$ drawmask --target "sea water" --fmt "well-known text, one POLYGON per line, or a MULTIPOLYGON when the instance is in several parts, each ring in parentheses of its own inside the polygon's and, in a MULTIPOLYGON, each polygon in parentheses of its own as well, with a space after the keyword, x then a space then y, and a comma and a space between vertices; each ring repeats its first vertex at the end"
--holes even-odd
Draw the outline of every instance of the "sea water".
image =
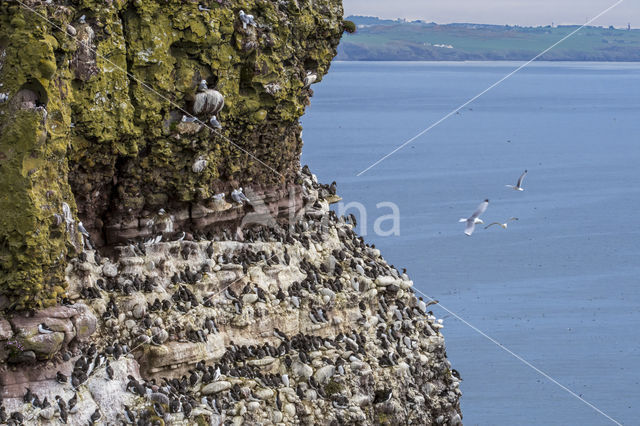
MULTIPOLYGON (((303 120, 304 140, 303 159, 324 183, 336 180, 345 203, 356 202, 366 206, 367 217, 359 223, 360 231, 398 268, 406 267, 418 290, 441 302, 431 308, 444 321, 448 358, 462 376, 462 409, 466 425, 603 425, 614 423, 549 379, 542 372, 622 424, 639 424, 640 412, 640 64, 535 63, 518 72, 363 175, 356 174, 517 68, 521 64, 505 62, 469 63, 410 63, 336 62, 322 82, 313 86, 315 94, 303 120), (483 219, 488 223, 518 217, 506 230, 496 226, 486 230, 479 226, 471 238, 463 234, 464 225, 457 220, 470 215, 485 197, 491 200, 483 219), (399 235, 381 236, 374 233, 375 221, 393 212, 381 202, 393 202, 400 210, 399 235), (523 193, 507 189, 527 169, 523 193), (489 339, 503 345, 541 371, 537 371, 489 339)), ((391 221, 381 223, 383 230, 391 230, 391 221)))

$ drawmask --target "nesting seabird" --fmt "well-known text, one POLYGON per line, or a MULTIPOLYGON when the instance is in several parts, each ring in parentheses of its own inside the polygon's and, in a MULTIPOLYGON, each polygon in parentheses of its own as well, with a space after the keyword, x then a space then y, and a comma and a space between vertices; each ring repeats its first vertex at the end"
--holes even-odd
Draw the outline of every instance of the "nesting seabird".
POLYGON ((208 163, 206 159, 202 156, 201 156, 193 163, 192 167, 192 171, 195 173, 199 173, 203 172, 206 167, 208 163))
POLYGON ((310 71, 308 71, 306 76, 304 80, 304 87, 308 87, 315 82, 316 82, 317 78, 317 74, 314 73, 310 71))
POLYGON ((9 98, 9 97, 7 93, 0 93, 0 103, 2 103, 6 102, 9 98))
POLYGON ((198 92, 195 97, 193 108, 194 113, 197 115, 216 115, 224 107, 224 96, 218 91, 213 89, 209 89, 206 80, 202 80, 199 85, 198 92))
POLYGON ((215 114, 210 118, 209 122, 213 128, 222 129, 222 125, 221 124, 218 120, 215 114))
POLYGON ((505 186, 518 191, 524 191, 524 188, 522 188, 522 183, 525 176, 528 172, 528 170, 525 170, 519 178, 516 185, 505 185, 505 186))
POLYGON ((49 334, 53 333, 53 329, 52 331, 45 323, 42 323, 38 325, 38 332, 42 334, 49 334))
POLYGON ((181 122, 188 123, 192 123, 197 121, 199 120, 195 117, 191 116, 183 115, 181 119, 181 122))
POLYGON ((240 20, 241 20, 243 25, 243 29, 247 29, 247 25, 257 26, 253 15, 246 14, 243 10, 240 10, 239 14, 240 20))
POLYGON ((247 198, 243 192, 243 188, 241 187, 238 189, 234 189, 231 194, 232 199, 238 203, 240 204, 244 204, 244 202, 251 204, 251 201, 247 198))
POLYGON ((90 235, 89 233, 83 225, 82 221, 78 222, 78 229, 81 234, 89 239, 90 235))
POLYGON ((485 199, 478 207, 474 213, 468 218, 461 218, 458 222, 466 222, 466 227, 464 233, 469 236, 471 236, 475 229, 475 225, 485 223, 478 217, 485 212, 489 204, 489 200, 485 199))
POLYGON ((486 226, 484 229, 487 229, 494 225, 498 225, 504 229, 507 229, 509 220, 510 221, 515 221, 520 220, 516 217, 512 217, 507 221, 503 223, 498 222, 494 222, 486 226))

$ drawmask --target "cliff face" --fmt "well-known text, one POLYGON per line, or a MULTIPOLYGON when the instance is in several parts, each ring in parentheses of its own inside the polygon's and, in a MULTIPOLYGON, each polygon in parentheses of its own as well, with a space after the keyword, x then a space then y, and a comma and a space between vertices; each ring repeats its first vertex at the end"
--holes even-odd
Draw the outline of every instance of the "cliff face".
MULTIPOLYGON (((9 98, 0 104, 0 210, 0 289, 16 307, 51 306, 65 291, 63 275, 67 257, 82 249, 76 223, 65 221, 63 202, 70 206, 72 222, 78 217, 91 234, 94 244, 112 243, 145 234, 144 224, 162 207, 190 226, 192 206, 205 205, 217 194, 235 185, 271 193, 294 180, 302 144, 298 121, 312 92, 303 83, 309 71, 320 79, 328 70, 342 32, 342 6, 340 0, 286 1, 127 1, 73 1, 61 6, 58 2, 25 1, 25 6, 12 2, 0 3, 0 91, 9 98), (216 116, 224 128, 216 132, 200 123, 181 123, 182 116, 191 114, 198 83, 204 80, 224 96, 225 106, 216 116), (256 25, 242 25, 239 9, 256 16, 256 25), (203 168, 193 166, 199 160, 203 168)), ((210 115, 198 117, 208 125, 210 115)))
POLYGON ((338 199, 334 187, 320 184, 307 168, 300 169, 300 117, 312 93, 308 86, 327 72, 343 28, 340 0, 214 0, 200 3, 183 1, 101 1, 0 3, 0 298, 0 424, 78 424, 102 422, 106 424, 461 424, 459 378, 448 362, 440 323, 412 291, 413 282, 353 232, 353 224, 328 209, 338 199), (203 97, 220 107, 219 94, 224 97, 224 109, 214 112, 223 129, 209 126, 210 111, 191 119, 203 97), (250 203, 228 196, 241 186, 250 203), (240 9, 255 17, 255 23, 241 21, 240 9))

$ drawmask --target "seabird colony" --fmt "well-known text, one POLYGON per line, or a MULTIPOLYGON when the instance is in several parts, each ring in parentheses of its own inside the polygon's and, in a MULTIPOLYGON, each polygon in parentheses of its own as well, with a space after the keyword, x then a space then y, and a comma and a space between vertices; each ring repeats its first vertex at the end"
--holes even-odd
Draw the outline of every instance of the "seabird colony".
MULTIPOLYGON (((335 193, 335 185, 320 185, 306 167, 300 175, 307 211, 287 228, 256 226, 244 230, 244 241, 233 241, 231 233, 222 236, 197 232, 187 240, 146 244, 136 242, 116 248, 120 255, 117 263, 90 250, 71 262, 71 297, 81 297, 94 306, 102 306, 99 321, 100 341, 62 354, 67 366, 56 375, 57 393, 48 394, 53 402, 49 405, 27 388, 22 405, 10 415, 16 418, 26 411, 35 419, 59 418, 63 423, 75 416, 74 423, 105 419, 133 424, 150 424, 159 418, 167 424, 195 422, 196 417, 222 423, 238 417, 249 423, 290 423, 304 417, 315 423, 332 418, 339 423, 366 422, 368 412, 393 412, 399 401, 403 406, 401 412, 407 423, 429 421, 445 424, 460 424, 460 417, 452 403, 458 399, 458 379, 450 373, 439 323, 424 302, 415 297, 407 274, 386 263, 377 249, 368 245, 354 231, 352 221, 329 210, 326 199, 335 193), (171 370, 160 370, 147 380, 126 369, 128 358, 154 352, 154 347, 165 347, 157 353, 172 358, 175 348, 185 355, 204 343, 223 349, 188 362, 170 376, 171 370), (98 406, 94 411, 77 411, 76 401, 91 399, 90 389, 115 380, 128 392, 111 407, 98 406), (439 389, 436 393, 422 394, 428 381, 439 389), (309 412, 305 407, 322 408, 321 417, 309 412), (431 412, 441 413, 436 420, 424 417, 431 412)), ((171 215, 162 210, 153 221, 159 221, 171 215)), ((47 333, 53 325, 41 324, 41 333, 47 333)))

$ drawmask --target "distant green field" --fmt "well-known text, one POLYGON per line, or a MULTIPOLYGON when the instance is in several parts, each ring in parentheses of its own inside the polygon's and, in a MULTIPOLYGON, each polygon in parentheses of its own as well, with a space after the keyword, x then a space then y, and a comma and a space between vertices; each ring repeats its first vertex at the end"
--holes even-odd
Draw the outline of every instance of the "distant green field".
MULTIPOLYGON (((532 58, 577 29, 579 26, 549 27, 521 27, 466 24, 438 25, 434 23, 386 21, 365 17, 348 17, 358 25, 357 33, 351 35, 345 34, 339 48, 338 60, 526 60, 532 58)), ((592 61, 640 61, 640 30, 613 29, 597 27, 585 27, 540 58, 541 60, 592 61)))

